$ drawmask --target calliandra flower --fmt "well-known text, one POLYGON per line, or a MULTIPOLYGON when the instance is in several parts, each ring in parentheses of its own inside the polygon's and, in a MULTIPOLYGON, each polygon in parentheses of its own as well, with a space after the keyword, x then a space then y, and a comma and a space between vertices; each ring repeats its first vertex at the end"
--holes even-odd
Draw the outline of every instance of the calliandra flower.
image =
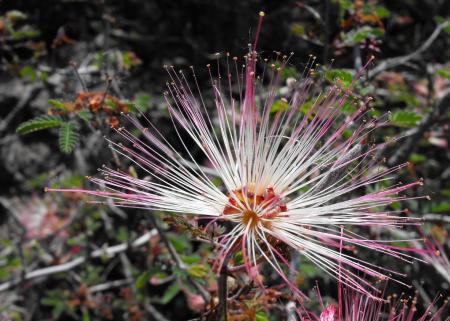
POLYGON ((320 321, 335 321, 339 320, 339 314, 338 307, 335 305, 328 305, 322 312, 320 315, 320 321))
MULTIPOLYGON (((137 136, 124 127, 116 130, 129 144, 110 141, 111 148, 137 165, 149 177, 138 178, 123 171, 102 167, 103 178, 89 178, 101 187, 101 191, 73 189, 52 191, 79 192, 111 199, 119 206, 184 214, 192 214, 218 221, 234 223, 232 229, 219 237, 218 267, 232 254, 241 251, 247 271, 265 261, 284 279, 295 293, 301 295, 285 274, 283 265, 289 265, 287 254, 289 249, 298 251, 330 275, 358 291, 367 292, 371 285, 359 276, 360 272, 378 279, 385 279, 395 272, 383 267, 378 267, 352 255, 351 251, 358 247, 389 255, 408 261, 410 257, 384 241, 380 242, 359 236, 353 229, 365 227, 396 227, 409 223, 400 212, 390 212, 387 207, 391 203, 407 199, 401 192, 421 183, 398 184, 388 188, 359 195, 366 187, 387 182, 392 174, 406 165, 378 171, 368 158, 387 144, 372 145, 368 143, 371 132, 386 121, 370 118, 366 111, 368 100, 357 100, 357 110, 349 115, 342 113, 343 106, 350 101, 352 83, 347 89, 337 83, 324 91, 319 90, 312 75, 314 60, 310 60, 305 73, 285 97, 280 96, 281 74, 290 57, 280 56, 274 64, 264 63, 256 51, 262 18, 261 14, 254 44, 250 48, 242 67, 238 65, 238 59, 226 57, 226 71, 221 73, 218 60, 217 76, 210 65, 212 103, 203 95, 192 66, 192 80, 183 72, 167 66, 170 79, 165 97, 180 149, 176 148, 154 123, 143 115, 145 125, 130 115, 124 115, 140 132, 137 136), (212 170, 200 165, 192 147, 192 142, 211 164, 212 170), (221 179, 222 185, 216 186, 213 174, 221 179), (261 61, 263 71, 258 73, 256 61, 261 61), (273 106, 278 103, 282 106, 275 112, 273 106), (307 106, 306 111, 301 112, 299 106, 307 106), (261 84, 268 79, 268 85, 261 84)), ((355 79, 359 78, 364 70, 355 75, 355 79)))
POLYGON ((378 291, 374 292, 372 296, 365 293, 358 292, 339 281, 337 282, 338 302, 325 305, 324 300, 320 292, 319 287, 315 287, 316 295, 321 308, 321 313, 318 315, 311 311, 303 309, 299 315, 300 321, 408 321, 450 321, 450 316, 448 316, 449 298, 444 298, 440 295, 437 296, 425 306, 423 310, 419 313, 417 296, 412 297, 404 294, 399 295, 395 294, 386 295, 388 282, 378 282, 378 291))
POLYGON ((385 300, 376 300, 360 293, 356 293, 349 289, 344 290, 342 301, 338 305, 330 304, 324 307, 319 317, 309 316, 301 321, 310 321, 311 318, 321 321, 438 321, 442 320, 449 321, 450 317, 445 315, 448 308, 448 299, 445 299, 443 304, 438 305, 439 297, 436 297, 421 313, 417 308, 417 298, 406 298, 403 296, 391 295, 385 300))
POLYGON ((56 206, 50 197, 40 198, 33 196, 29 198, 13 198, 8 201, 10 207, 13 211, 15 216, 24 228, 25 233, 24 235, 26 239, 38 239, 45 238, 50 236, 57 237, 62 239, 68 237, 68 232, 63 229, 69 222, 74 213, 67 213, 64 215, 60 215, 56 206))

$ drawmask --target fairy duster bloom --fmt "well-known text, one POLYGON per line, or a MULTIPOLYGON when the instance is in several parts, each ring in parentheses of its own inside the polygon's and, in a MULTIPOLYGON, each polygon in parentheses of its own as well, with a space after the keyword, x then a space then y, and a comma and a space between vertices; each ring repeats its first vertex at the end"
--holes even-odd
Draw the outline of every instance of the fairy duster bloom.
POLYGON ((346 289, 343 294, 342 302, 337 305, 331 304, 324 307, 319 317, 312 316, 305 318, 300 318, 304 321, 311 321, 311 318, 320 321, 414 321, 437 321, 441 320, 450 321, 450 316, 445 315, 448 310, 448 299, 444 300, 443 304, 438 304, 440 297, 437 297, 425 307, 424 311, 419 312, 417 308, 417 298, 407 298, 390 295, 387 300, 376 300, 360 293, 356 293, 350 289, 346 289))
MULTIPOLYGON (((387 189, 360 194, 368 186, 387 181, 390 174, 404 166, 376 171, 369 157, 384 146, 369 144, 369 136, 383 121, 370 118, 366 111, 367 100, 359 100, 357 110, 349 115, 342 112, 342 108, 350 100, 352 84, 347 89, 337 83, 326 90, 320 91, 312 74, 313 60, 309 61, 306 71, 289 92, 283 95, 280 89, 281 73, 290 57, 281 57, 272 65, 260 58, 256 51, 257 41, 254 42, 241 67, 237 58, 226 57, 221 69, 208 66, 211 77, 211 99, 204 98, 192 66, 190 73, 178 72, 172 67, 166 67, 170 78, 165 96, 171 121, 181 148, 175 148, 171 139, 163 134, 158 126, 145 116, 142 122, 130 115, 123 115, 141 132, 137 135, 125 128, 116 129, 127 143, 110 142, 112 148, 138 166, 148 177, 137 178, 125 172, 105 167, 101 169, 103 177, 89 179, 102 187, 102 191, 70 189, 65 192, 81 192, 111 199, 119 206, 184 214, 193 214, 216 221, 226 221, 234 223, 232 230, 220 236, 219 265, 234 252, 241 251, 247 271, 265 261, 287 282, 283 265, 288 265, 287 249, 298 251, 326 272, 352 288, 366 293, 370 284, 357 276, 358 271, 379 278, 387 278, 393 271, 377 267, 352 255, 352 250, 361 247, 407 260, 407 256, 388 244, 365 238, 355 232, 355 227, 394 227, 408 223, 401 213, 388 211, 387 204, 407 198, 399 193, 421 182, 393 186, 387 189), (206 168, 199 163, 199 157, 192 154, 192 143, 202 152, 211 168, 206 168), (215 184, 214 175, 221 179, 221 187, 215 184), (276 104, 283 106, 274 111, 276 104)), ((259 35, 261 16, 256 39, 259 35)))

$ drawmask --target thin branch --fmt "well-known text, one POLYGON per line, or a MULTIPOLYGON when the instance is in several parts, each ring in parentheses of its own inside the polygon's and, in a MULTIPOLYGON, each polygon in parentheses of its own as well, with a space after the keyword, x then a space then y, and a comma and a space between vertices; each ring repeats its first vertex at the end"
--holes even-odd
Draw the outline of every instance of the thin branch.
MULTIPOLYGON (((124 243, 96 250, 91 253, 89 258, 108 257, 112 257, 119 253, 121 253, 131 248, 135 248, 141 246, 145 244, 149 241, 151 237, 157 235, 157 231, 158 230, 154 229, 144 234, 137 239, 130 245, 128 243, 124 243)), ((68 271, 86 262, 87 258, 85 257, 78 257, 68 262, 61 264, 47 267, 39 269, 26 273, 23 280, 30 280, 35 278, 42 277, 54 274, 68 271)), ((16 285, 20 282, 20 278, 17 278, 1 284, 0 285, 0 292, 5 291, 16 285)))
MULTIPOLYGON (((168 240, 166 235, 157 222, 153 215, 149 215, 149 219, 154 227, 158 232, 163 242, 167 248, 170 254, 176 265, 179 269, 186 270, 187 266, 182 260, 173 246, 173 244, 168 240)), ((206 302, 210 302, 210 295, 207 291, 188 275, 187 278, 191 285, 195 287, 196 289, 206 302)))
POLYGON ((353 163, 352 160, 357 158, 361 155, 363 151, 363 147, 361 144, 357 144, 340 160, 336 164, 337 168, 330 168, 327 175, 324 176, 313 188, 318 192, 331 185, 336 182, 341 174, 353 163), (338 166, 347 163, 349 163, 343 166, 338 166))
POLYGON ((154 319, 157 321, 169 321, 166 317, 161 314, 154 306, 149 303, 148 302, 145 306, 146 309, 153 318, 154 319))
POLYGON ((9 124, 17 114, 19 114, 23 108, 27 106, 38 94, 42 88, 42 85, 32 85, 24 87, 21 97, 16 104, 7 115, 0 120, 0 133, 6 130, 9 124))
POLYGON ((391 158, 389 158, 388 165, 392 166, 406 161, 417 146, 417 143, 426 131, 434 124, 435 120, 446 114, 450 106, 450 90, 447 91, 439 102, 433 110, 424 118, 420 124, 405 133, 403 136, 408 136, 402 143, 391 158))
POLYGON ((429 213, 431 214, 425 214, 422 216, 422 220, 425 221, 435 221, 447 223, 450 223, 450 215, 444 214, 433 214, 429 213))
POLYGON ((287 315, 287 321, 297 321, 297 316, 296 318, 297 313, 297 309, 296 305, 294 301, 290 301, 286 304, 285 308, 287 315))
POLYGON ((227 267, 228 263, 228 256, 224 261, 221 269, 220 272, 218 283, 218 301, 219 299, 217 310, 217 320, 220 321, 227 321, 227 314, 228 306, 227 308, 228 294, 227 282, 228 276, 228 271, 227 267))
POLYGON ((372 78, 378 74, 384 71, 404 64, 411 60, 418 58, 422 53, 428 49, 437 38, 443 29, 450 25, 450 22, 446 21, 438 25, 428 39, 417 49, 413 52, 409 54, 402 56, 392 58, 382 61, 374 68, 370 72, 370 77, 372 78))
POLYGON ((88 91, 85 81, 82 78, 79 72, 78 71, 78 65, 75 61, 71 61, 70 63, 70 67, 71 65, 73 71, 81 86, 83 91, 86 92, 88 91))
POLYGON ((89 293, 92 293, 105 291, 109 290, 113 288, 121 287, 129 284, 133 281, 129 279, 120 279, 122 280, 117 280, 100 284, 95 285, 88 288, 89 293))

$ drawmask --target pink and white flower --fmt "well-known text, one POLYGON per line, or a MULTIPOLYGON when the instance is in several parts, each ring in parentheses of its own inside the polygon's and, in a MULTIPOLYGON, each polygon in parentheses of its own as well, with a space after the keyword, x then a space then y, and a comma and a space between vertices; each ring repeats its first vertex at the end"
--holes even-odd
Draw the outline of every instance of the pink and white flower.
POLYGON ((417 306, 417 297, 409 298, 403 296, 392 295, 388 296, 386 300, 378 300, 356 292, 348 288, 344 288, 342 298, 338 305, 332 304, 322 307, 322 311, 319 317, 315 316, 311 313, 308 317, 300 318, 304 321, 310 321, 313 319, 320 321, 437 321, 441 320, 450 321, 450 316, 447 316, 448 310, 448 299, 443 300, 443 297, 438 296, 420 312, 417 306))
POLYGON ((354 227, 396 227, 411 222, 400 213, 388 210, 388 204, 408 198, 400 193, 422 182, 398 184, 386 189, 364 193, 367 187, 388 181, 393 173, 405 165, 377 171, 369 158, 387 144, 369 145, 368 136, 384 121, 371 118, 366 113, 367 100, 358 100, 357 110, 349 115, 342 112, 343 105, 350 101, 351 87, 344 89, 338 84, 322 91, 318 89, 312 76, 313 60, 309 62, 305 74, 282 100, 285 107, 273 113, 272 107, 280 98, 281 73, 289 57, 280 57, 278 66, 265 64, 256 53, 256 40, 246 57, 244 67, 238 66, 237 59, 226 60, 225 74, 214 76, 210 66, 212 105, 203 96, 192 68, 192 82, 184 72, 176 72, 173 67, 166 67, 170 78, 165 95, 169 112, 181 149, 175 148, 157 125, 144 116, 146 125, 129 115, 125 115, 140 132, 137 136, 124 127, 117 130, 128 144, 110 141, 111 148, 138 166, 149 177, 137 178, 125 172, 105 167, 101 169, 103 178, 89 178, 93 182, 105 188, 101 191, 72 189, 65 192, 80 192, 112 199, 119 206, 184 214, 193 214, 216 221, 234 222, 233 229, 220 237, 219 265, 233 252, 241 249, 247 271, 264 260, 287 282, 283 265, 289 265, 284 248, 288 248, 298 251, 329 274, 355 290, 368 293, 371 285, 357 274, 361 272, 379 279, 385 279, 396 272, 366 262, 348 252, 357 246, 409 261, 409 256, 384 241, 377 241, 365 238, 354 231, 354 227), (210 164, 211 168, 202 167, 188 142, 194 143, 210 164), (220 177, 222 185, 217 187, 212 176, 220 177), (265 69, 258 73, 257 64, 260 59, 265 69), (310 107, 305 113, 300 111, 298 106, 310 107), (260 84, 270 77, 269 85, 260 84))

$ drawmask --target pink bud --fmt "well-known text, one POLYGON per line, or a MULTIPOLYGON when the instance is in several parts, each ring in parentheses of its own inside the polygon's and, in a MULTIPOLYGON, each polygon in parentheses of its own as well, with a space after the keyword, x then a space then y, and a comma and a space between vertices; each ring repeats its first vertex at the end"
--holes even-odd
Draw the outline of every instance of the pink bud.
POLYGON ((205 307, 205 302, 202 296, 195 294, 190 293, 186 295, 188 305, 190 309, 194 312, 202 312, 205 307))
POLYGON ((320 316, 320 321, 337 321, 339 320, 338 309, 336 305, 328 305, 322 312, 320 316))

